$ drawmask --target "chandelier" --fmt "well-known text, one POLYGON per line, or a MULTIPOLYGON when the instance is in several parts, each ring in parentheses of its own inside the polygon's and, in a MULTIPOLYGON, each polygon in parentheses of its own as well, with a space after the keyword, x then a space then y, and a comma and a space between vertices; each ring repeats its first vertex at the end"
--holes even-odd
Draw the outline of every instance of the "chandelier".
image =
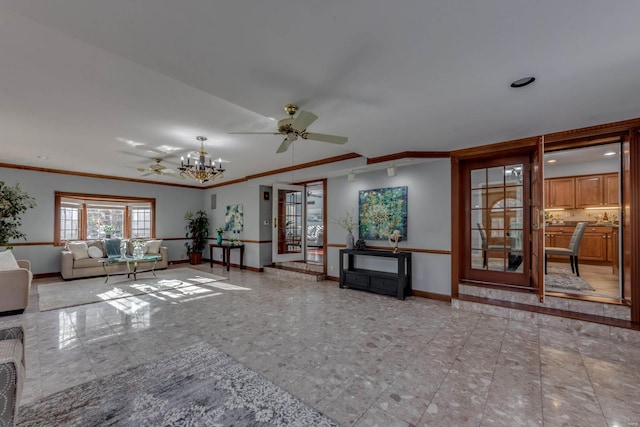
POLYGON ((194 160, 193 165, 191 162, 191 154, 188 153, 186 165, 184 161, 184 156, 181 157, 180 175, 183 177, 187 177, 200 182, 201 184, 208 181, 212 181, 218 178, 223 178, 224 169, 222 167, 222 160, 220 159, 217 167, 210 157, 207 164, 206 153, 204 150, 204 142, 208 139, 203 136, 197 136, 196 138, 201 144, 198 158, 194 160))

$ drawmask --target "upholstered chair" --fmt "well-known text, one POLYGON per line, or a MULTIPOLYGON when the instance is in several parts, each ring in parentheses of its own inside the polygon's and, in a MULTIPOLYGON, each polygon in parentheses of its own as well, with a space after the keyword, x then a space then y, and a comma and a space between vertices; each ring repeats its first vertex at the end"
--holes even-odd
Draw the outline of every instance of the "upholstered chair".
POLYGON ((18 268, 4 270, 0 270, 0 313, 7 312, 14 312, 22 313, 28 304, 32 277, 30 261, 26 260, 16 260, 18 268))

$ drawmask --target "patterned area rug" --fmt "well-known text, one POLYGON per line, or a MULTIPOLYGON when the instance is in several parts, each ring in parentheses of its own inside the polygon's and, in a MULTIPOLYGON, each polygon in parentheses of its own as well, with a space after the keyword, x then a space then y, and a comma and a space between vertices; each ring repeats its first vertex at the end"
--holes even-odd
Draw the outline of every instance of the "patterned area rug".
POLYGON ((591 291, 595 290, 590 284, 581 277, 577 277, 574 273, 571 272, 570 268, 548 266, 548 274, 545 275, 545 288, 552 290, 548 288, 567 289, 572 290, 591 291))
POLYGON ((108 283, 104 283, 106 277, 99 277, 38 285, 38 301, 39 311, 47 311, 62 308, 122 298, 143 294, 183 289, 184 290, 197 285, 212 284, 217 281, 226 280, 225 277, 203 272, 189 268, 178 268, 157 271, 155 278, 151 272, 141 273, 137 276, 137 280, 129 279, 125 276, 110 276, 108 283))
POLYGON ((193 346, 175 355, 142 365, 111 376, 76 386, 52 395, 32 404, 20 407, 17 425, 22 427, 51 426, 207 426, 337 426, 336 423, 290 394, 228 356, 207 344, 201 343, 193 346))

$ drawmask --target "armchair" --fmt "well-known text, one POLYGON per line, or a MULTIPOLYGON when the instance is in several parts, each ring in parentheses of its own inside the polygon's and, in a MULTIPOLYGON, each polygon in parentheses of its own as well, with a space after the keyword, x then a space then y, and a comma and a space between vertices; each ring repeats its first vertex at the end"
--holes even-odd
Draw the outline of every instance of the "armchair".
POLYGON ((26 260, 16 260, 20 268, 13 270, 0 270, 0 313, 5 312, 14 312, 22 313, 27 306, 29 301, 30 288, 33 275, 30 270, 30 261, 26 260))

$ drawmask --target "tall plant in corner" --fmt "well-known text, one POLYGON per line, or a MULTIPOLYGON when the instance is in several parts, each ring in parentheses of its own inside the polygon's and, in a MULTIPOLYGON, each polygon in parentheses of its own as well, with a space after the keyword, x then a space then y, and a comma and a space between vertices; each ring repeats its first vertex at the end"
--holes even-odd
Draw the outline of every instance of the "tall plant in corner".
POLYGON ((7 185, 2 181, 0 181, 0 247, 5 246, 11 248, 8 241, 16 239, 22 239, 26 240, 26 234, 20 231, 21 224, 21 217, 27 210, 36 206, 35 199, 20 189, 19 184, 17 184, 13 187, 7 185))
POLYGON ((187 212, 184 217, 187 222, 186 229, 187 230, 186 237, 191 239, 191 242, 187 242, 185 243, 190 261, 192 265, 200 264, 202 259, 202 252, 205 248, 209 234, 209 220, 207 214, 204 210, 200 210, 195 213, 187 212))

